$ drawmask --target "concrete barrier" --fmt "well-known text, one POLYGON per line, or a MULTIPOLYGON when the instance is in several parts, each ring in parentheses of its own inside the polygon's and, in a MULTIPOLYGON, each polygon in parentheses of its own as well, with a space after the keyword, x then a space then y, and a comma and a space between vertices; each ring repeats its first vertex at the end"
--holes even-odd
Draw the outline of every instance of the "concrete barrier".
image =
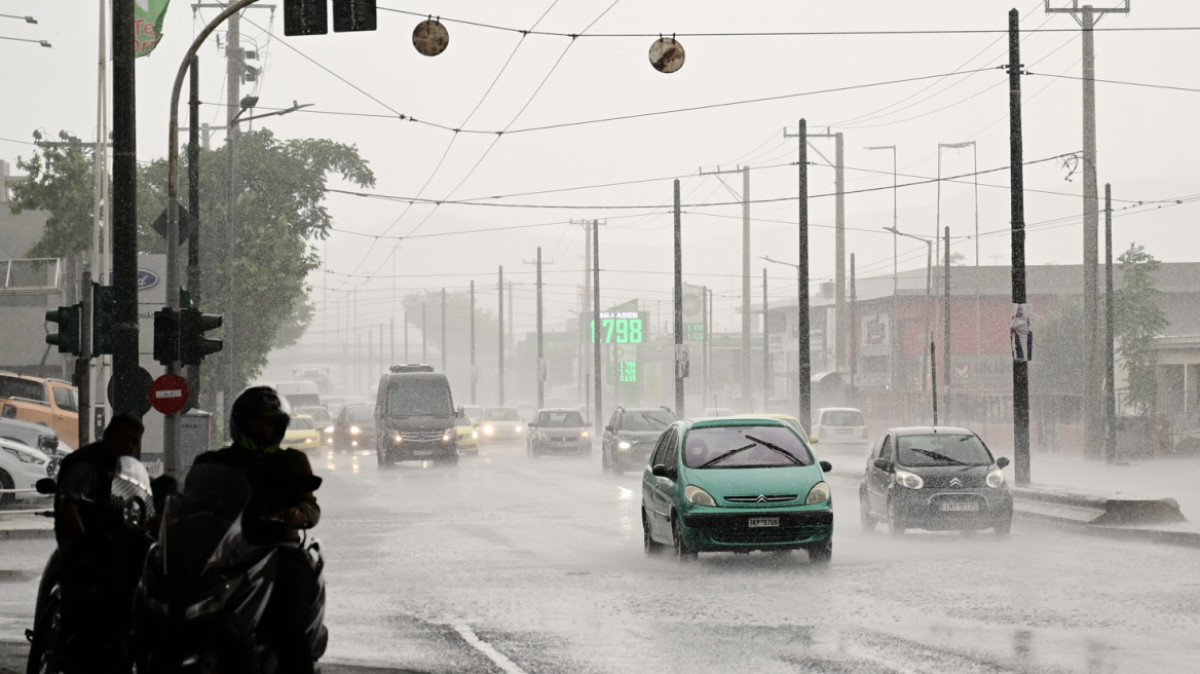
POLYGON ((1093 526, 1118 527, 1134 527, 1168 525, 1187 522, 1176 500, 1171 498, 1149 499, 1055 487, 1037 486, 1013 486, 1014 514, 1026 517, 1093 526))

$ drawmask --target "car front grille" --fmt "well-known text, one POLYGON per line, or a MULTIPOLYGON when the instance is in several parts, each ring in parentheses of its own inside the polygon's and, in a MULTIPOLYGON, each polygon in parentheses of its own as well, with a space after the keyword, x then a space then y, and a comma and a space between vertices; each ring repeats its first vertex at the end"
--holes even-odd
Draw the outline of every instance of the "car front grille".
POLYGON ((710 538, 716 542, 729 544, 784 543, 800 542, 827 533, 829 527, 819 526, 806 526, 797 528, 780 529, 746 530, 742 531, 734 530, 717 530, 709 532, 710 538))
POLYGON ((428 442, 441 441, 444 432, 438 431, 412 431, 399 433, 405 442, 428 442))
POLYGON ((794 501, 800 497, 796 494, 774 494, 772 495, 758 495, 730 496, 724 497, 724 500, 731 503, 747 503, 751 504, 762 503, 780 503, 794 501))

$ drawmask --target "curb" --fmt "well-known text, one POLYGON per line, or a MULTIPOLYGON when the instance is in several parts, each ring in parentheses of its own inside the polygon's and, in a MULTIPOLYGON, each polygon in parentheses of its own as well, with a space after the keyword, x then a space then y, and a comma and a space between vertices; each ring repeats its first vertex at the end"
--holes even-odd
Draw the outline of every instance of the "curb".
POLYGON ((53 528, 24 528, 20 529, 0 529, 0 541, 11 540, 24 540, 54 538, 55 534, 53 528))
POLYGON ((1090 534, 1117 539, 1129 539, 1188 547, 1200 548, 1200 531, 1190 525, 1180 511, 1177 501, 1171 498, 1155 499, 1134 498, 1121 495, 1042 486, 1015 486, 1011 488, 1013 496, 1015 518, 1051 524, 1090 534))

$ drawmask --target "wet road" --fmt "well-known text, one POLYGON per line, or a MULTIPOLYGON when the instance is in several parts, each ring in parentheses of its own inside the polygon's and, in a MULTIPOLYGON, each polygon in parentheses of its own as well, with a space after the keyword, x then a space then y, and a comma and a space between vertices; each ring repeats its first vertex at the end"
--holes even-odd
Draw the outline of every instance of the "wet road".
MULTIPOLYGON (((600 471, 599 456, 527 458, 522 445, 487 447, 455 468, 406 462, 381 472, 372 454, 322 456, 314 466, 327 480, 319 493, 325 517, 316 531, 327 557, 329 659, 434 672, 558 673, 739 671, 758 672, 1192 672, 1200 654, 1200 551, 1091 537, 1018 523, 1008 540, 990 534, 912 532, 902 539, 860 532, 856 493, 861 460, 829 455, 836 517, 833 563, 824 571, 809 565, 806 554, 701 555, 697 563, 681 567, 668 558, 646 559, 641 549, 640 475, 608 476, 600 471)), ((0 542, 6 575, 0 585, 0 638, 15 638, 28 622, 38 568, 52 542, 0 542)))

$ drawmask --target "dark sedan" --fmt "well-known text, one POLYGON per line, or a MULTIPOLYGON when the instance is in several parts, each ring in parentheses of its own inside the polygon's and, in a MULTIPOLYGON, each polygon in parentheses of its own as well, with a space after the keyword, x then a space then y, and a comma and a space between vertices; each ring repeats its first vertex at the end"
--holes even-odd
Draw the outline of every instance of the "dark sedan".
POLYGON ((865 531, 874 531, 876 523, 887 523, 892 534, 901 535, 909 528, 967 531, 993 528, 998 535, 1008 535, 1011 529, 1013 501, 1002 470, 1010 463, 1006 457, 995 458, 980 437, 969 429, 953 427, 909 427, 889 429, 872 444, 859 494, 862 525, 865 531))

